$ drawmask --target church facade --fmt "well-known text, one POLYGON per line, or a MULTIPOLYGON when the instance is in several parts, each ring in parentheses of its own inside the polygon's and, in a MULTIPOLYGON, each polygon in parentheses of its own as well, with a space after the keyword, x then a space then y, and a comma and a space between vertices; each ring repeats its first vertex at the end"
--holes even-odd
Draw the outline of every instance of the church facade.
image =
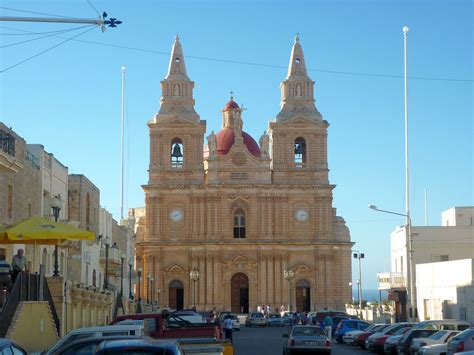
POLYGON ((148 123, 150 139, 149 183, 144 186, 146 206, 137 243, 137 261, 142 270, 141 297, 158 301, 160 305, 176 309, 195 307, 200 310, 229 310, 240 313, 255 310, 258 305, 269 305, 274 309, 290 305, 292 310, 344 309, 344 304, 351 300, 351 243, 349 230, 332 205, 334 185, 329 182, 327 156, 327 130, 329 125, 316 109, 313 91, 314 83, 308 76, 302 48, 297 36, 292 49, 287 77, 281 84, 281 110, 257 142, 243 130, 244 113, 232 96, 222 110, 222 130, 208 134, 205 146, 206 124, 195 111, 193 95, 194 82, 188 77, 182 48, 178 36, 173 45, 167 76, 161 83, 162 94, 160 110, 148 123))

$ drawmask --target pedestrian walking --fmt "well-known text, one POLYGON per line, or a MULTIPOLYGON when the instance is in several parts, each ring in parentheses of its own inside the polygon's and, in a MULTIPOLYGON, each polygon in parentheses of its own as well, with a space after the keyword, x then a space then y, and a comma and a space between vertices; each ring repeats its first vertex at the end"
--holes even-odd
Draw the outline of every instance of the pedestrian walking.
POLYGON ((232 344, 233 341, 233 336, 232 331, 233 333, 233 327, 232 320, 230 315, 227 315, 225 318, 224 324, 223 324, 225 339, 229 339, 232 344))
POLYGON ((328 315, 324 318, 323 325, 324 323, 324 330, 328 338, 331 339, 332 337, 332 330, 333 322, 332 318, 328 315))
POLYGON ((27 260, 25 256, 24 255, 24 250, 20 248, 20 249, 17 250, 17 254, 13 256, 12 262, 12 266, 13 272, 11 278, 12 283, 14 284, 18 274, 21 272, 25 272, 26 270, 27 260))

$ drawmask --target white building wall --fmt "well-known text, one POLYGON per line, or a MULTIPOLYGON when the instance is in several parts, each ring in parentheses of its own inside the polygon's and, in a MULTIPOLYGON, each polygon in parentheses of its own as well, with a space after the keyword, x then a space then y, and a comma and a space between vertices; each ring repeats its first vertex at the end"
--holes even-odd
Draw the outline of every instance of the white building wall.
POLYGON ((416 265, 416 275, 417 301, 420 320, 435 319, 446 319, 451 318, 465 320, 469 321, 474 324, 474 259, 468 259, 430 263, 416 265))
POLYGON ((474 207, 469 206, 467 207, 454 207, 447 210, 442 213, 442 226, 474 226, 474 207))

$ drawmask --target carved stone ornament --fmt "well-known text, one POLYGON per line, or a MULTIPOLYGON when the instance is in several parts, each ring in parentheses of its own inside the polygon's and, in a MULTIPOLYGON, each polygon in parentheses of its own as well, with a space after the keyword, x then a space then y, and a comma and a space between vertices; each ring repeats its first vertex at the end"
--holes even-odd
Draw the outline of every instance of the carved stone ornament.
POLYGON ((241 166, 245 164, 246 164, 247 160, 245 154, 242 152, 237 152, 233 153, 231 158, 234 165, 241 166))

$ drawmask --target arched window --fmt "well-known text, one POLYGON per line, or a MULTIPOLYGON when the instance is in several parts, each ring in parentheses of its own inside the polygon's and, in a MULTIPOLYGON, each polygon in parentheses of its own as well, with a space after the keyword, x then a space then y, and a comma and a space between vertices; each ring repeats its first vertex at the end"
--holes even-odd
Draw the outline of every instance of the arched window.
POLYGON ((299 137, 295 139, 294 148, 294 162, 297 168, 298 167, 303 167, 306 163, 306 144, 304 138, 300 137, 299 137))
POLYGON ((171 143, 171 166, 174 168, 179 168, 183 167, 184 161, 184 146, 181 139, 179 138, 174 138, 171 143))
POLYGON ((180 91, 180 85, 177 83, 173 85, 173 96, 181 96, 180 91))
POLYGON ((241 209, 239 209, 234 212, 234 238, 244 238, 246 237, 245 216, 245 212, 241 209))

